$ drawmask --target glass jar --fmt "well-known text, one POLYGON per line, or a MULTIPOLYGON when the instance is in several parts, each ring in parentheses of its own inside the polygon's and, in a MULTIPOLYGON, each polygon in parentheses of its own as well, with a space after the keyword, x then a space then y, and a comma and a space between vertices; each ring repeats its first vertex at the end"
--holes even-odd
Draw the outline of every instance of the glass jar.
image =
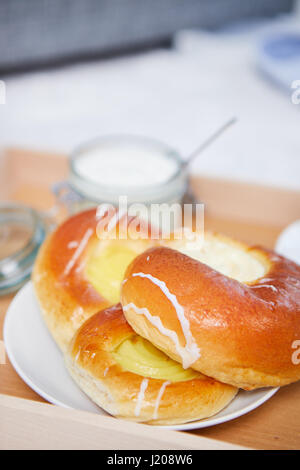
POLYGON ((39 214, 33 209, 17 204, 10 203, 6 204, 0 204, 0 295, 5 295, 18 289, 30 276, 35 258, 39 248, 44 239, 47 228, 47 224, 39 214))
POLYGON ((113 135, 99 138, 81 146, 74 151, 70 157, 69 176, 68 181, 59 183, 54 186, 54 191, 60 202, 67 206, 68 213, 71 214, 102 203, 109 203, 118 206, 120 196, 126 196, 128 204, 141 203, 146 205, 166 203, 170 204, 182 202, 188 188, 188 175, 179 153, 165 144, 150 138, 124 135, 113 135))

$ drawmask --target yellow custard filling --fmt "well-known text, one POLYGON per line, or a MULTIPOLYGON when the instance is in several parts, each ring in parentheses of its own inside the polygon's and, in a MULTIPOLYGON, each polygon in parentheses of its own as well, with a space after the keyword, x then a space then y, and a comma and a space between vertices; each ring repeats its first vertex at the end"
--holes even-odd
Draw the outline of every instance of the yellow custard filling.
POLYGON ((137 251, 132 249, 123 242, 118 240, 113 240, 109 242, 101 242, 98 248, 94 247, 91 249, 86 262, 85 273, 86 277, 96 290, 104 297, 113 304, 119 302, 121 285, 125 272, 126 268, 137 255, 137 251))
POLYGON ((172 382, 187 381, 195 378, 199 378, 203 375, 191 369, 183 369, 181 365, 168 357, 168 356, 154 346, 147 340, 137 335, 133 335, 133 336, 121 343, 113 354, 116 361, 124 370, 137 374, 144 377, 148 377, 156 379, 166 380, 172 382))

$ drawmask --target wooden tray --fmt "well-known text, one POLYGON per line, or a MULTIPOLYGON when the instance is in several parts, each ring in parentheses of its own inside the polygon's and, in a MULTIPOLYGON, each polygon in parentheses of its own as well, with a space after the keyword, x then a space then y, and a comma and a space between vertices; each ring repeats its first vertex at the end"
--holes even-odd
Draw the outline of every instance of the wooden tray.
MULTIPOLYGON (((0 430, 0 448, 104 448, 108 449, 123 448, 181 449, 186 448, 227 448, 241 446, 258 449, 300 449, 300 383, 295 384, 282 388, 272 399, 256 410, 236 420, 213 427, 187 433, 153 429, 149 426, 122 422, 114 419, 72 410, 66 410, 48 405, 20 379, 7 359, 6 364, 0 366, 0 430), (39 430, 46 426, 47 430, 46 436, 39 430), (71 432, 67 437, 66 428, 71 432), (104 440, 98 437, 106 435, 104 440), (120 439, 116 445, 116 436, 120 439)), ((272 248, 278 235, 284 226, 298 218, 300 213, 300 192, 200 177, 195 177, 192 181, 192 186, 197 197, 205 203, 205 222, 206 228, 223 232, 251 243, 259 243, 272 248)), ((50 185, 65 178, 67 174, 67 161, 65 157, 21 150, 8 150, 0 156, 0 200, 20 201, 40 209, 50 208, 55 202, 50 190, 50 185)), ((8 296, 0 299, 0 339, 2 339, 2 329, 5 313, 12 296, 8 296)))

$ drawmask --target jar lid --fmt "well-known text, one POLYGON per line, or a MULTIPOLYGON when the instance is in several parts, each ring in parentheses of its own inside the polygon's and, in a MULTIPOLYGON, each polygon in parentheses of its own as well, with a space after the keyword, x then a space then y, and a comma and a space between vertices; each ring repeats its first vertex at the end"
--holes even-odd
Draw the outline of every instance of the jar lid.
POLYGON ((25 206, 7 203, 8 204, 0 204, 0 295, 5 295, 18 289, 30 276, 35 259, 39 248, 45 237, 46 230, 44 221, 36 211, 25 206))

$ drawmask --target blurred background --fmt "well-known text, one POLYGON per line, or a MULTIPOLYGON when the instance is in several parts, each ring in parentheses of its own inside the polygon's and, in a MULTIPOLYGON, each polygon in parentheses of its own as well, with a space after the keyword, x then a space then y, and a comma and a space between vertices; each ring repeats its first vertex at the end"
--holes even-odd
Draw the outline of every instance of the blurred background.
POLYGON ((193 171, 199 174, 299 189, 300 185, 300 106, 292 97, 292 82, 300 78, 300 15, 297 1, 288 0, 131 0, 0 0, 0 80, 5 82, 7 103, 0 105, 0 146, 35 149, 67 154, 77 145, 99 135, 115 133, 130 133, 156 137, 178 149, 184 157, 221 124, 233 115, 239 122, 194 163, 193 171))
MULTIPOLYGON (((29 278, 36 254, 47 232, 71 213, 124 194, 122 183, 127 180, 127 194, 136 184, 139 201, 169 202, 195 199, 205 204, 205 229, 224 233, 251 244, 262 244, 300 263, 300 0, 0 0, 0 297, 0 347, 4 314, 14 292, 29 278), (106 173, 89 164, 89 179, 70 171, 70 160, 66 159, 76 147, 97 137, 112 134, 131 134, 158 139, 175 148, 184 159, 220 126, 234 116, 238 121, 191 164, 192 179, 187 176, 185 165, 176 157, 176 170, 170 178, 159 161, 157 170, 147 152, 139 153, 130 168, 128 162, 133 150, 121 153, 115 173, 110 152, 105 153, 106 173), (91 185, 93 177, 106 179, 91 185), (125 161, 124 170, 120 169, 120 160, 125 161), (160 175, 161 185, 153 184, 160 175)), ((32 392, 24 390, 11 369, 0 368, 0 392, 32 399, 32 392)), ((282 426, 283 411, 279 407, 278 424, 269 436, 270 449, 285 444, 288 449, 296 437, 288 423, 282 426)), ((72 267, 88 241, 89 228, 81 241, 74 240, 68 247, 72 267)), ((269 425, 262 422, 251 434, 265 437, 260 447, 267 442, 269 425)), ((18 327, 13 334, 22 358, 19 368, 25 377, 18 327)), ((32 315, 30 299, 26 293, 23 314, 32 315)), ((299 434, 299 419, 289 411, 291 416, 299 434)), ((38 373, 30 368, 27 376, 39 379, 38 373)), ((166 150, 161 153, 169 163, 171 153, 166 150)), ((245 440, 245 446, 256 447, 255 443, 245 440)), ((240 260, 233 255, 232 262, 238 266, 240 260)))

